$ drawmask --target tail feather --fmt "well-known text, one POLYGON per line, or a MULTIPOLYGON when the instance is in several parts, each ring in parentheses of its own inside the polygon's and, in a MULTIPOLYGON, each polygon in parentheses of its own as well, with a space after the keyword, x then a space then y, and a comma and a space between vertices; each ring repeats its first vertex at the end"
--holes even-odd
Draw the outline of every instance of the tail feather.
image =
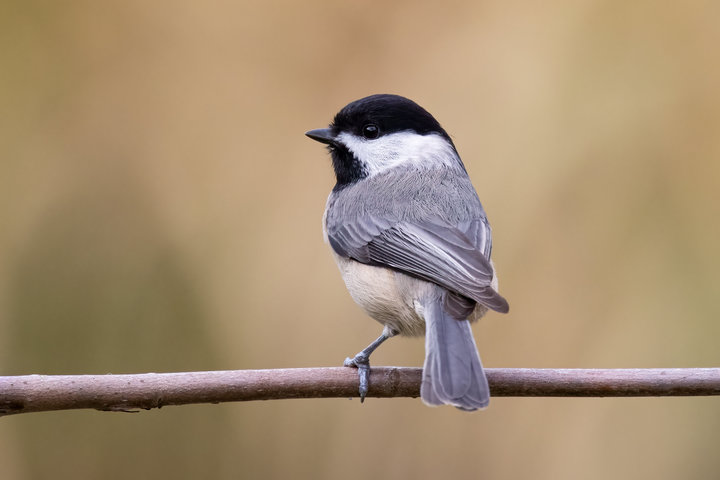
POLYGON ((487 407, 489 403, 489 387, 472 333, 469 320, 457 320, 443 309, 443 302, 435 299, 423 305, 423 312, 426 324, 426 352, 421 389, 421 398, 427 405, 437 405, 448 404, 467 411, 471 411, 487 407))

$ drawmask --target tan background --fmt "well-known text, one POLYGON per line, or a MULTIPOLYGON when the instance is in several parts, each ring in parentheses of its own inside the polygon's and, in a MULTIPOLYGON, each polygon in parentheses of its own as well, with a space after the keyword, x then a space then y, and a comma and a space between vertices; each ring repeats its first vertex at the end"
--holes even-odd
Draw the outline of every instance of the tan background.
MULTIPOLYGON (((333 179, 326 152, 302 132, 325 125, 345 103, 374 92, 401 93, 427 107, 453 136, 492 221, 501 289, 512 305, 509 316, 491 314, 474 329, 485 364, 498 367, 687 367, 720 365, 720 88, 720 3, 699 1, 403 2, 300 2, 44 1, 3 2, 0 15, 0 373, 105 373, 338 365, 380 332, 349 298, 321 237, 320 219, 333 179)), ((465 414, 450 408, 429 409, 418 400, 305 400, 179 407, 130 415, 87 411, 38 414, 0 419, 0 462, 3 478, 346 478, 711 479, 719 473, 720 407, 719 399, 497 399, 485 413, 465 414)), ((376 353, 375 364, 422 365, 423 341, 395 338, 376 353)))

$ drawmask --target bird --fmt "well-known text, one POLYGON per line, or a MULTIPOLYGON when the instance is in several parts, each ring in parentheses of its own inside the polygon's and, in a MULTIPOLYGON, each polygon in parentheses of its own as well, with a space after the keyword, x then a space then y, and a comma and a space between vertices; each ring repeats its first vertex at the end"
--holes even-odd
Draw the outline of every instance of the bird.
POLYGON ((359 383, 358 392, 362 403, 369 390, 370 356, 379 345, 395 335, 425 336, 425 356, 420 390, 422 402, 430 406, 451 405, 465 411, 483 409, 489 405, 490 391, 470 325, 490 310, 507 314, 510 305, 498 292, 498 282, 491 256, 492 244, 490 224, 466 169, 450 136, 427 110, 408 98, 391 94, 374 94, 349 103, 338 112, 328 127, 307 131, 306 136, 325 145, 329 151, 336 180, 327 201, 323 219, 323 233, 351 297, 371 317, 383 325, 382 334, 359 353, 345 360, 344 366, 358 368, 359 383))

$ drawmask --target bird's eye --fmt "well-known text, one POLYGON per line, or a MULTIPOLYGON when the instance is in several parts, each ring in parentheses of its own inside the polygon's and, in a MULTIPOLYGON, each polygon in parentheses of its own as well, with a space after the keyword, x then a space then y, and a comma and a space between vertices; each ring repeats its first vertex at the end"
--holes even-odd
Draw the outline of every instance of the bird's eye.
POLYGON ((376 139, 379 135, 379 130, 378 125, 370 123, 372 124, 367 124, 363 127, 362 132, 363 136, 367 139, 376 139))

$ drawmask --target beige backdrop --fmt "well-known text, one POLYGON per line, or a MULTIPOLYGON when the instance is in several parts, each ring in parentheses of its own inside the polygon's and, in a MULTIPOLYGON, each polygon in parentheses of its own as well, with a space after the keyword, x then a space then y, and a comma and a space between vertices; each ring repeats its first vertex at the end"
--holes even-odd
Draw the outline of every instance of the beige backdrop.
MULTIPOLYGON (((3 2, 0 14, 0 374, 137 372, 338 365, 378 335, 380 328, 350 300, 321 235, 320 218, 333 178, 327 153, 302 133, 326 125, 341 106, 368 93, 398 93, 412 98, 432 112, 453 136, 492 222, 501 290, 511 303, 510 315, 489 314, 474 330, 485 364, 494 367, 685 367, 720 365, 720 88, 718 3, 698 1, 401 2, 189 2, 124 0, 59 2, 27 0, 3 2)), ((450 408, 427 409, 419 400, 298 400, 166 408, 132 415, 86 411, 37 414, 0 419, 0 466, 6 479, 67 478, 442 478, 635 479, 718 478, 719 399, 495 399, 485 413, 465 414, 450 408)), ((422 365, 422 340, 392 339, 374 355, 375 364, 422 365)))

